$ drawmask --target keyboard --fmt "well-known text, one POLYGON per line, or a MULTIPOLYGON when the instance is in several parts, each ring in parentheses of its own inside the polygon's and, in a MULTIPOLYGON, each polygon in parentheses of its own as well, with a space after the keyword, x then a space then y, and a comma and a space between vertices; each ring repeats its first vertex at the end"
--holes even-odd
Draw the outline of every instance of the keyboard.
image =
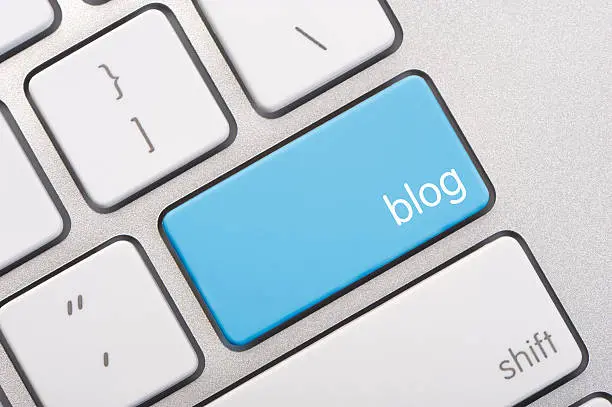
POLYGON ((579 10, 561 5, 505 4, 434 5, 392 0, 163 0, 0 0, 0 233, 0 406, 92 407, 393 406, 612 406, 612 353, 610 349, 612 282, 609 272, 612 222, 605 203, 610 199, 609 80, 609 6, 593 2, 579 10))

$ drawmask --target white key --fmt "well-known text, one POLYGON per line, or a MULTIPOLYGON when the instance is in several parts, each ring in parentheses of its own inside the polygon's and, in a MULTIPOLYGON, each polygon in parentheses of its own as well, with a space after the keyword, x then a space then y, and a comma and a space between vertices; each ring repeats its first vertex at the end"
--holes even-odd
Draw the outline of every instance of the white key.
POLYGON ((104 212, 116 209, 143 190, 223 143, 230 137, 230 124, 162 9, 150 8, 142 13, 38 73, 29 82, 30 96, 76 177, 90 204, 94 209, 104 212))
POLYGON ((23 44, 29 40, 51 28, 56 18, 54 10, 49 0, 0 0, 0 59, 2 59, 4 54, 23 44))
POLYGON ((596 393, 591 396, 587 397, 583 402, 579 402, 571 407, 612 407, 612 396, 606 393, 596 393))
POLYGON ((119 240, 102 248, 48 280, 14 299, 0 309, 0 328, 15 358, 35 392, 40 404, 49 407, 82 407, 135 406, 147 401, 179 383, 183 384, 199 373, 200 359, 169 304, 136 246, 127 240, 119 240))
POLYGON ((272 407, 353 406, 396 406, 433 407, 464 406, 479 407, 512 406, 586 366, 586 350, 573 334, 518 241, 510 236, 503 236, 489 243, 402 293, 225 395, 210 405, 216 407, 262 406, 272 407), (516 363, 510 353, 517 357, 516 363))
POLYGON ((378 56, 388 53, 401 41, 401 27, 390 20, 385 11, 386 3, 378 0, 257 0, 197 0, 227 57, 237 72, 253 103, 261 115, 274 117, 286 112, 320 88, 356 68, 364 66, 378 56))
MULTIPOLYGON (((8 113, 4 105, 0 102, 0 214, 2 218, 0 230, 0 271, 20 260, 24 257, 61 238, 64 231, 64 221, 33 166, 20 145, 17 136, 9 125, 3 113, 8 117, 8 113)), ((66 218, 66 230, 68 222, 66 218)))

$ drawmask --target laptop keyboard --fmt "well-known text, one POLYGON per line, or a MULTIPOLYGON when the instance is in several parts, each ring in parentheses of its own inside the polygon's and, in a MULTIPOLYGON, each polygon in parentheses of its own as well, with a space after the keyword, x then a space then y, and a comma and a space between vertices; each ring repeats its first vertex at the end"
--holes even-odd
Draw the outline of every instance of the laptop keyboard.
MULTIPOLYGON (((249 352, 305 317, 433 244, 443 244, 444 237, 491 211, 496 198, 493 186, 429 75, 409 70, 291 136, 217 179, 179 197, 159 215, 158 238, 166 242, 166 256, 172 256, 222 345, 232 352, 249 352)), ((488 238, 431 271, 197 402, 214 407, 263 406, 525 406, 583 373, 589 358, 587 349, 522 236, 506 230, 488 238), (518 296, 519 302, 498 301, 501 292, 518 296)), ((29 72, 23 92, 89 208, 101 216, 111 216, 191 168, 228 149, 239 136, 242 122, 235 119, 170 6, 155 4, 135 10, 29 72)), ((207 345, 197 340, 142 244, 125 230, 103 243, 87 242, 81 255, 0 302, 0 340, 34 405, 53 407, 112 406, 150 406, 188 387, 207 372, 207 365, 224 363, 207 354, 207 345)), ((267 120, 275 120, 393 53, 402 44, 403 29, 385 0, 250 1, 193 0, 193 4, 255 112, 267 120)), ((75 219, 63 205, 8 107, 0 102, 0 211, 5 217, 0 235, 0 273, 10 273, 66 238, 75 219)), ((61 10, 55 0, 0 0, 0 63, 34 45, 61 25, 61 10)), ((600 391, 577 402, 574 406, 601 407, 612 405, 609 395, 600 391)), ((10 406, 0 389, 0 407, 10 406)), ((100 5, 108 1, 92 0, 84 3, 100 5)))

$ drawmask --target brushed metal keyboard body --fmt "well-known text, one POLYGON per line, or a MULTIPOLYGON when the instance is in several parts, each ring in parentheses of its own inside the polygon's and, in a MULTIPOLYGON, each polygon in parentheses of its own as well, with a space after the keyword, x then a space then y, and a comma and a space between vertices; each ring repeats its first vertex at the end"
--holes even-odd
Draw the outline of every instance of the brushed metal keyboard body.
MULTIPOLYGON (((592 391, 612 391, 612 355, 609 351, 612 320, 605 315, 612 307, 612 287, 610 280, 612 218, 608 206, 612 198, 612 175, 609 158, 612 154, 611 83, 609 68, 612 64, 610 47, 612 8, 604 1, 593 1, 578 8, 572 2, 549 4, 521 1, 506 5, 481 1, 452 5, 439 1, 388 0, 404 31, 404 41, 397 52, 280 118, 272 120, 262 118, 253 109, 190 0, 162 0, 174 12, 236 120, 239 132, 233 145, 112 214, 97 214, 87 205, 28 102, 23 87, 27 74, 44 62, 146 4, 148 0, 114 0, 97 7, 77 0, 59 0, 63 20, 55 33, 0 64, 0 99, 8 106, 71 217, 72 231, 63 242, 0 278, 0 300, 7 297, 114 236, 128 233, 140 241, 207 358, 206 371, 195 382, 155 404, 160 407, 194 405, 426 272, 499 230, 513 229, 525 237, 589 350, 590 364, 582 375, 532 404, 536 407, 568 405, 592 391), (248 351, 235 353, 222 344, 160 237, 156 224, 161 211, 173 202, 407 69, 422 69, 432 77, 497 189, 497 204, 489 214, 393 268, 248 351)), ((14 405, 34 406, 31 399, 4 351, 0 351, 0 384, 14 405)))

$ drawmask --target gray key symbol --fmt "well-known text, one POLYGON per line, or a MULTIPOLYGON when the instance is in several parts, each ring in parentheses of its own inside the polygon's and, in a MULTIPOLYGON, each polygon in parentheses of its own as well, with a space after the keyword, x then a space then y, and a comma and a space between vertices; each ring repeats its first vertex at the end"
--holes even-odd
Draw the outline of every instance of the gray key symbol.
MULTIPOLYGON (((114 82, 114 86, 117 92, 116 100, 121 100, 124 95, 122 90, 119 85, 119 81, 120 77, 113 74, 108 65, 104 64, 101 64, 97 67, 104 70, 110 79, 111 78, 114 82)), ((129 120, 134 123, 141 134, 145 140, 149 148, 149 153, 155 152, 155 148, 152 143, 147 133, 144 129, 140 121, 137 117, 133 117, 129 120)), ((71 302, 69 305, 69 316, 72 311, 71 306, 72 308, 71 302)))
MULTIPOLYGON (((83 299, 82 295, 78 295, 77 300, 77 306, 78 310, 82 310, 83 308, 83 299)), ((73 313, 73 304, 71 300, 70 299, 67 303, 67 312, 70 317, 73 313)))
POLYGON ((145 140, 149 148, 149 153, 155 152, 155 148, 139 120, 137 117, 134 117, 129 120, 134 123, 145 140))
POLYGON ((119 85, 119 76, 115 76, 110 69, 107 64, 102 64, 97 67, 103 69, 109 77, 109 78, 113 80, 114 86, 118 94, 116 100, 119 100, 123 98, 123 92, 119 85))
POLYGON ((303 36, 319 47, 325 51, 327 51, 327 47, 310 35, 304 31, 304 30, 297 26, 294 26, 295 30, 303 36))

